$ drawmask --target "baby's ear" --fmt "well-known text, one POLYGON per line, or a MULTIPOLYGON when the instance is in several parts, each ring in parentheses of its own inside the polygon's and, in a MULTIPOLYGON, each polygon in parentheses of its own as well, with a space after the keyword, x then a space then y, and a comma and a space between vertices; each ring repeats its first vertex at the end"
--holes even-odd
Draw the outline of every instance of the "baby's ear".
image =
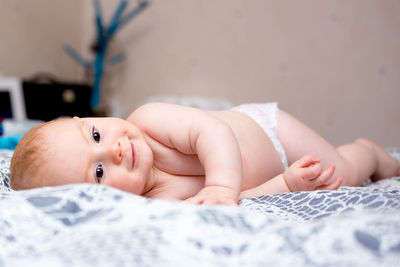
POLYGON ((79 119, 79 117, 78 116, 74 116, 73 119, 79 119))

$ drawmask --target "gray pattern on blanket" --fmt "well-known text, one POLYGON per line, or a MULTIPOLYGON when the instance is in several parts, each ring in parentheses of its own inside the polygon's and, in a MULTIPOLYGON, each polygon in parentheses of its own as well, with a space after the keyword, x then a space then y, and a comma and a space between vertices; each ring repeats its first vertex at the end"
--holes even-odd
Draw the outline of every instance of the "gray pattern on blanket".
POLYGON ((5 191, 10 191, 9 178, 10 173, 9 168, 10 162, 12 155, 13 151, 9 150, 0 150, 0 192, 5 191))
MULTIPOLYGON (((336 215, 356 210, 366 210, 387 211, 400 210, 400 203, 399 199, 400 193, 399 187, 393 187, 393 181, 386 180, 379 183, 375 183, 363 188, 356 190, 352 187, 342 187, 336 191, 295 192, 290 194, 268 195, 242 200, 241 205, 256 210, 272 214, 282 218, 298 221, 305 221, 318 219, 337 214, 336 215)), ((400 182, 399 178, 395 180, 400 182)))
MULTIPOLYGON (((0 218, 0 266, 40 266, 46 264, 52 266, 219 266, 324 266, 398 266, 400 259, 400 176, 363 187, 345 187, 335 191, 298 192, 264 196, 242 200, 239 207, 209 206, 197 206, 183 203, 148 199, 103 186, 82 184, 15 192, 6 188, 7 182, 0 181, 0 218)), ((8 162, 0 160, 0 170, 8 162)), ((1 177, 9 178, 7 173, 1 177)))

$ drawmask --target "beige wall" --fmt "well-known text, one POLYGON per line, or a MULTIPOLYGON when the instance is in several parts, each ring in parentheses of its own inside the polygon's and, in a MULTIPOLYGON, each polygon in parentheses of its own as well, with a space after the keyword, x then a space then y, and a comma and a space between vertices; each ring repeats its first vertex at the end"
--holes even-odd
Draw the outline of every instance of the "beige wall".
MULTIPOLYGON (((400 15, 400 2, 396 0, 384 0, 323 1, 315 0, 292 1, 240 0, 153 0, 150 8, 126 26, 115 38, 111 53, 122 50, 126 51, 127 59, 123 64, 109 70, 103 94, 109 103, 113 102, 114 114, 126 115, 150 96, 157 94, 196 95, 226 99, 233 103, 278 101, 281 107, 299 118, 336 145, 350 141, 360 136, 369 137, 384 146, 400 145, 400 15)), ((62 29, 64 37, 50 25, 37 22, 17 27, 15 31, 33 36, 32 31, 45 32, 46 42, 38 40, 19 44, 23 37, 4 37, 3 20, 20 22, 7 11, 0 8, 1 58, 9 55, 4 47, 8 45, 20 63, 11 63, 14 58, 6 57, 7 65, 0 64, 0 71, 24 75, 39 69, 53 70, 68 77, 81 78, 79 67, 58 50, 64 39, 76 44, 89 59, 88 47, 94 36, 92 1, 53 1, 36 0, 37 5, 47 4, 52 6, 56 18, 64 18, 57 27, 62 29), (38 55, 27 58, 18 54, 30 54, 42 46, 47 48, 38 55), (83 12, 81 23, 79 9, 83 12)), ((101 1, 108 20, 119 0, 101 1)), ((17 1, 21 9, 34 8, 31 1, 17 1)), ((1 5, 6 4, 11 11, 14 1, 0 0, 1 5)), ((50 11, 35 11, 40 14, 50 17, 50 11)))
POLYGON ((29 78, 33 75, 39 72, 47 72, 67 80, 76 80, 79 74, 79 70, 76 65, 63 51, 63 45, 69 43, 73 46, 79 46, 82 39, 81 28, 81 0, 37 0, 33 1, 29 0, 0 0, 0 74, 29 78))

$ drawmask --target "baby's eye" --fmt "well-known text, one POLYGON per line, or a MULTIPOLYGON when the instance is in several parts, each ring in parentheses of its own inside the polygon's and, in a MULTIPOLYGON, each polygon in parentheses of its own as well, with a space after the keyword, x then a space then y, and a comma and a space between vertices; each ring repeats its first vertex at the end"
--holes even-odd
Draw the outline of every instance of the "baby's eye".
POLYGON ((95 128, 94 126, 92 129, 92 136, 95 142, 98 143, 100 142, 101 136, 100 138, 100 134, 95 128))
POLYGON ((98 183, 100 183, 103 176, 103 167, 100 163, 98 166, 97 164, 95 171, 96 175, 96 179, 98 183))

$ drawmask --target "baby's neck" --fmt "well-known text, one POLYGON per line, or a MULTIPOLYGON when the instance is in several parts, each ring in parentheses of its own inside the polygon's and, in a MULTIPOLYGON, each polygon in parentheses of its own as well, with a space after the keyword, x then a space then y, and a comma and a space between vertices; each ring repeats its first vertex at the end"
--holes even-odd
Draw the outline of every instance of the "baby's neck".
POLYGON ((165 195, 165 188, 168 188, 169 181, 171 180, 171 174, 164 172, 153 166, 151 170, 151 172, 144 189, 145 189, 142 195, 143 196, 150 198, 160 198, 159 195, 165 195))
POLYGON ((145 188, 146 189, 142 195, 149 198, 164 199, 178 199, 183 200, 193 196, 201 190, 204 186, 204 176, 192 176, 178 175, 165 172, 156 168, 152 168, 152 176, 148 180, 148 182, 145 188))
POLYGON ((153 166, 150 171, 150 173, 148 177, 144 186, 143 191, 141 194, 141 195, 145 196, 146 194, 154 189, 156 182, 156 174, 158 170, 156 170, 153 166))
POLYGON ((171 175, 153 166, 151 169, 149 176, 144 187, 144 189, 141 195, 144 196, 148 197, 158 191, 158 189, 164 187, 165 183, 166 185, 170 179, 171 175))

